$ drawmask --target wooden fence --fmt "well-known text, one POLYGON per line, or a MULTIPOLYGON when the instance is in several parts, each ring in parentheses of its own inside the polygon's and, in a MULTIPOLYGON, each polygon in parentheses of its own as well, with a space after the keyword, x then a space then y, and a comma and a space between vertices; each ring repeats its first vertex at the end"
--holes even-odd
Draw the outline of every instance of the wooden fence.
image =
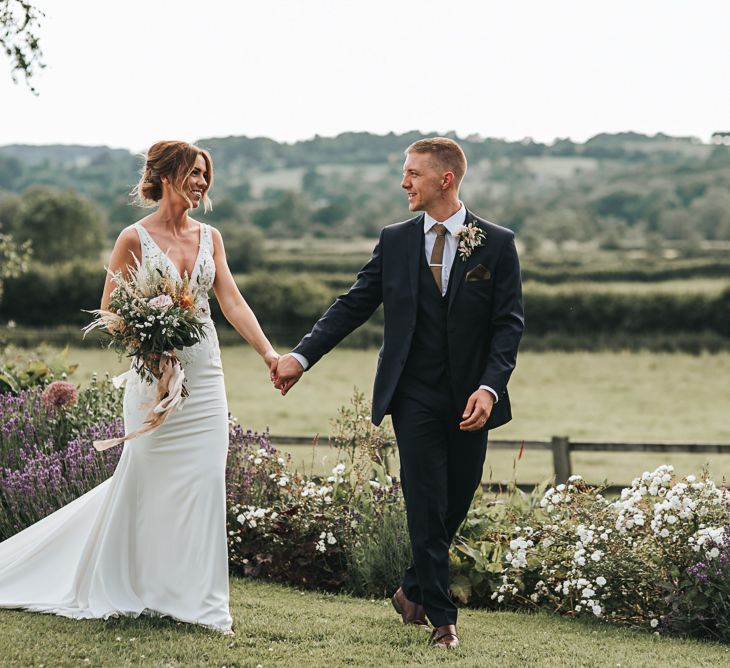
MULTIPOLYGON (((730 443, 686 443, 664 442, 620 442, 572 441, 566 436, 553 436, 550 440, 511 440, 489 439, 489 449, 510 450, 517 453, 523 448, 527 450, 548 450, 552 453, 555 484, 565 483, 572 474, 571 453, 580 451, 587 452, 652 452, 701 454, 705 453, 730 454, 730 443)), ((273 446, 304 445, 311 446, 315 444, 321 446, 331 445, 327 438, 317 437, 287 436, 272 436, 270 440, 273 446)), ((524 491, 531 491, 538 483, 517 483, 517 487, 524 491)), ((496 483, 484 483, 483 488, 490 490, 498 490, 506 486, 496 483)), ((607 493, 618 493, 624 486, 612 485, 607 488, 607 493)))

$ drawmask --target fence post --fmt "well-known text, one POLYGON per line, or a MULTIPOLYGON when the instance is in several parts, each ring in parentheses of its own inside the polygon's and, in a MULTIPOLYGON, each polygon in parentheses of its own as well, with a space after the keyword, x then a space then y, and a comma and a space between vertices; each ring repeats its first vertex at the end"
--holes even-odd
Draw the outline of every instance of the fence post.
POLYGON ((565 436, 553 436, 551 440, 552 445, 553 459, 555 478, 556 485, 567 483, 568 479, 572 474, 570 455, 570 446, 569 437, 565 436))

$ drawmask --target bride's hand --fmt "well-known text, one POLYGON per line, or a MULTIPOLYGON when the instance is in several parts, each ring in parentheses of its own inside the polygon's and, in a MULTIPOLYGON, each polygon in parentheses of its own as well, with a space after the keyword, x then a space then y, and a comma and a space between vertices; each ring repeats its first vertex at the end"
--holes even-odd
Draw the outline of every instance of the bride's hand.
POLYGON ((273 382, 276 373, 278 362, 280 356, 277 352, 272 349, 264 354, 263 358, 270 372, 270 376, 273 382))

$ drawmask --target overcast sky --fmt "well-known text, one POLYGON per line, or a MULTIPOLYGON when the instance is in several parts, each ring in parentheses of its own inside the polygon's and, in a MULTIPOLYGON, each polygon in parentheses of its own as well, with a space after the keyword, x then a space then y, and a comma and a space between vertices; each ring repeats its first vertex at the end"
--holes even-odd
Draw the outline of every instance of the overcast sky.
POLYGON ((730 130, 729 44, 730 4, 727 0, 469 0, 336 0, 123 0, 45 0, 35 3, 46 13, 40 37, 48 67, 37 79, 38 97, 11 81, 8 60, 0 54, 0 143, 82 143, 141 149, 161 138, 193 139, 231 135, 265 136, 288 141, 349 131, 400 132, 413 129, 516 139, 530 136, 543 142, 566 136, 581 141, 599 132, 635 131, 697 136, 707 141, 714 130, 730 130))

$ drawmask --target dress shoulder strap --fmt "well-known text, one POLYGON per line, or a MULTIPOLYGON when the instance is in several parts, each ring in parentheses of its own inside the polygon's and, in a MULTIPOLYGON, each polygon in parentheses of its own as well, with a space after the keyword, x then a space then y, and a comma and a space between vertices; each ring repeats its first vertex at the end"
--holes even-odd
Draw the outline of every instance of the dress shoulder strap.
POLYGON ((211 225, 201 222, 201 244, 207 249, 212 257, 214 253, 214 248, 212 238, 211 225))
POLYGON ((154 241, 149 234, 146 229, 142 226, 140 222, 136 222, 131 226, 136 230, 139 237, 142 251, 142 256, 141 260, 146 257, 154 256, 157 247, 154 241))

